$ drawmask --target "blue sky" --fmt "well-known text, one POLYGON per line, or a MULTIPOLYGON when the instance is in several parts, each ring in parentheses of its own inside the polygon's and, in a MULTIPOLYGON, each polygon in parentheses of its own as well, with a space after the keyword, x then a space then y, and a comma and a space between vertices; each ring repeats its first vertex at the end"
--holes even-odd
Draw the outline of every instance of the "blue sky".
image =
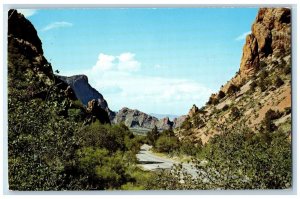
POLYGON ((149 113, 175 114, 179 115, 186 114, 190 108, 194 104, 200 107, 205 104, 212 92, 217 92, 221 86, 227 82, 238 70, 246 35, 250 30, 258 10, 257 8, 202 8, 118 9, 107 9, 56 9, 20 10, 35 26, 42 41, 45 56, 52 64, 54 70, 58 69, 61 75, 67 75, 86 74, 89 78, 90 84, 104 95, 111 109, 116 111, 124 107, 136 109, 149 113))

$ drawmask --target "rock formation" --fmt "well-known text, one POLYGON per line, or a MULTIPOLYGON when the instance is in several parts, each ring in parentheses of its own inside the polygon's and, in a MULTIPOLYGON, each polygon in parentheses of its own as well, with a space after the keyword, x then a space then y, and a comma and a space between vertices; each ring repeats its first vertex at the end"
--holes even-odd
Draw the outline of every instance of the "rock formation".
POLYGON ((115 117, 113 121, 113 123, 123 123, 130 128, 136 128, 153 129, 155 125, 159 131, 168 130, 168 129, 172 129, 179 126, 184 120, 185 116, 181 116, 177 118, 174 119, 174 121, 169 121, 171 120, 167 117, 160 119, 159 119, 155 117, 137 110, 130 109, 126 107, 124 107, 118 112, 117 112, 115 117))
POLYGON ((263 8, 260 9, 251 29, 251 33, 247 35, 245 44, 243 48, 243 52, 241 60, 240 67, 239 71, 236 76, 225 85, 222 89, 226 94, 229 85, 232 83, 236 85, 240 85, 246 81, 258 71, 260 66, 262 62, 265 62, 273 56, 277 54, 282 54, 290 50, 291 44, 291 25, 290 20, 291 14, 290 9, 286 8, 263 8))
POLYGON ((216 94, 212 94, 207 103, 200 110, 194 105, 189 112, 182 126, 177 130, 176 134, 183 138, 187 137, 196 142, 200 139, 202 143, 208 142, 210 138, 217 134, 226 133, 237 127, 246 127, 257 133, 261 132, 264 127, 264 119, 269 110, 277 111, 280 117, 273 121, 277 128, 281 128, 288 135, 290 135, 291 129, 291 49, 291 10, 287 8, 261 8, 251 28, 252 32, 246 38, 239 70, 234 77, 221 87, 222 95, 216 94))
POLYGON ((126 107, 125 107, 121 109, 121 110, 117 112, 115 117, 113 121, 113 123, 120 123, 124 122, 126 126, 127 126, 130 128, 146 128, 150 129, 154 128, 155 125, 158 120, 158 119, 154 117, 142 112, 137 110, 133 110, 126 107))
POLYGON ((109 109, 108 105, 102 94, 100 93, 90 85, 88 81, 88 77, 85 75, 77 75, 71 76, 69 77, 56 75, 57 77, 69 85, 74 91, 78 99, 86 106, 88 106, 89 101, 95 100, 96 105, 100 107, 107 112, 111 121, 115 118, 115 113, 109 109))

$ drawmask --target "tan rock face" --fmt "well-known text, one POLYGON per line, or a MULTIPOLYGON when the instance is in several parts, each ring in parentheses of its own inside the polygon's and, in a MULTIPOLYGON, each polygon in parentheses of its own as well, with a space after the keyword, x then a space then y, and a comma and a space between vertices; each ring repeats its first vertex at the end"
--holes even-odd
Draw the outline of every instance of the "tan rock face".
POLYGON ((226 84, 224 86, 221 90, 226 93, 231 82, 236 85, 240 85, 244 81, 249 79, 259 68, 260 61, 265 61, 269 55, 276 53, 283 53, 290 49, 291 45, 291 24, 290 20, 291 14, 290 9, 286 8, 261 8, 252 26, 251 30, 252 32, 246 38, 245 44, 243 48, 243 52, 241 60, 239 73, 226 84))
POLYGON ((190 110, 188 114, 189 117, 193 117, 198 110, 199 110, 197 106, 194 104, 192 108, 190 110))
POLYGON ((259 62, 258 49, 258 44, 257 40, 254 36, 254 35, 251 34, 246 37, 246 43, 243 48, 243 57, 241 61, 240 70, 240 74, 243 78, 244 77, 255 71, 258 66, 259 62))

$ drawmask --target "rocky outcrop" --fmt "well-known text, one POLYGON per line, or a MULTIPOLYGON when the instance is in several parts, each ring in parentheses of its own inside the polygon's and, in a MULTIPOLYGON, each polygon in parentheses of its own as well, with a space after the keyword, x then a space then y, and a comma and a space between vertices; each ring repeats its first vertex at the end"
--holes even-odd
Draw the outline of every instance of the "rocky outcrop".
POLYGON ((40 52, 38 53, 43 54, 42 43, 37 34, 36 30, 30 21, 26 19, 23 15, 17 12, 18 11, 13 9, 8 11, 8 36, 13 35, 14 38, 21 39, 28 44, 32 45, 35 49, 35 51, 40 52))
MULTIPOLYGON (((172 129, 175 127, 175 122, 171 121, 168 117, 163 118, 159 120, 155 117, 137 110, 130 109, 126 107, 124 107, 118 112, 116 114, 115 119, 114 117, 113 123, 123 123, 130 128, 139 128, 152 129, 156 126, 159 131, 167 130, 172 129)), ((179 117, 179 119, 174 118, 174 121, 176 120, 178 126, 182 121, 183 123, 183 117, 179 117)))
POLYGON ((171 121, 170 120, 167 116, 166 118, 163 118, 158 121, 157 121, 155 125, 157 126, 158 130, 166 130, 171 129, 173 128, 173 124, 175 124, 171 121))
POLYGON ((199 110, 197 106, 196 107, 195 103, 189 111, 188 115, 189 117, 193 117, 198 111, 199 110))
POLYGON ((43 55, 42 43, 37 34, 37 32, 33 25, 23 15, 12 9, 8 13, 8 55, 9 53, 8 61, 13 64, 8 64, 8 72, 12 75, 16 70, 28 76, 36 75, 41 81, 50 86, 53 82, 53 74, 51 64, 47 61, 43 55), (25 62, 23 63, 15 63, 19 61, 20 62, 25 62))
POLYGON ((286 8, 261 8, 253 24, 251 29, 251 33, 246 37, 246 41, 243 50, 239 71, 233 79, 228 82, 221 89, 226 93, 228 88, 230 84, 239 85, 251 78, 259 69, 261 66, 261 62, 265 62, 273 56, 283 54, 290 50, 291 46, 291 13, 290 9, 286 8))
POLYGON ((68 77, 64 76, 61 76, 57 75, 57 77, 69 85, 74 91, 77 98, 86 106, 88 106, 89 101, 95 100, 96 105, 106 111, 111 121, 113 120, 115 116, 115 112, 114 112, 110 110, 106 101, 101 93, 100 93, 90 85, 88 81, 88 77, 85 75, 76 75, 68 77))
POLYGON ((133 110, 126 107, 125 107, 118 111, 113 121, 113 123, 124 123, 127 127, 132 128, 146 128, 150 129, 154 128, 154 127, 158 121, 158 119, 154 117, 142 112, 137 110, 133 110))
POLYGON ((173 123, 173 127, 174 129, 180 127, 184 121, 185 121, 188 116, 189 115, 182 115, 182 116, 175 118, 174 117, 173 123))
POLYGON ((87 117, 86 122, 87 123, 94 122, 96 118, 97 119, 102 123, 110 123, 110 120, 106 111, 99 106, 97 101, 94 99, 90 101, 89 101, 86 108, 87 117))

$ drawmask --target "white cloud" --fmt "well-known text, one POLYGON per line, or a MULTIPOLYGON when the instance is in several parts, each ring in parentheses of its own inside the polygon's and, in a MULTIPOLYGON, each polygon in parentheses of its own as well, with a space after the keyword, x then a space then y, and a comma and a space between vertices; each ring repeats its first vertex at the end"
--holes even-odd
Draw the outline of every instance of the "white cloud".
POLYGON ((135 54, 128 52, 124 53, 123 53, 118 56, 119 63, 118 64, 118 68, 119 70, 128 71, 138 71, 140 68, 141 63, 136 60, 135 59, 135 54))
POLYGON ((92 68, 93 72, 101 71, 105 71, 114 70, 114 71, 119 70, 117 71, 132 72, 137 71, 140 69, 141 63, 135 59, 135 54, 128 52, 124 52, 126 53, 121 53, 121 54, 117 56, 104 54, 105 53, 100 53, 98 57, 98 59, 96 63, 92 68))
POLYGON ((242 34, 235 38, 236 41, 240 41, 245 39, 247 35, 251 33, 251 31, 247 31, 249 32, 246 32, 242 34))
POLYGON ((174 77, 163 78, 158 76, 149 76, 143 73, 140 69, 141 63, 135 59, 135 54, 128 52, 116 56, 100 53, 96 64, 87 71, 83 71, 89 78, 90 84, 101 93, 103 94, 111 109, 117 111, 123 107, 127 106, 128 108, 138 109, 147 113, 155 113, 182 114, 186 114, 193 104, 201 105, 205 103, 213 91, 198 82, 187 79, 174 78, 174 77))
POLYGON ((50 24, 49 24, 42 29, 42 31, 47 31, 53 29, 61 28, 66 27, 72 27, 73 25, 72 23, 63 21, 59 21, 61 22, 54 22, 50 24))
POLYGON ((17 9, 18 12, 23 14, 25 17, 29 17, 32 16, 37 13, 37 9, 17 9))
POLYGON ((106 55, 102 53, 100 53, 98 57, 98 59, 96 63, 93 67, 92 69, 94 72, 99 71, 104 71, 112 69, 115 64, 114 61, 117 58, 114 56, 110 55, 106 55))

